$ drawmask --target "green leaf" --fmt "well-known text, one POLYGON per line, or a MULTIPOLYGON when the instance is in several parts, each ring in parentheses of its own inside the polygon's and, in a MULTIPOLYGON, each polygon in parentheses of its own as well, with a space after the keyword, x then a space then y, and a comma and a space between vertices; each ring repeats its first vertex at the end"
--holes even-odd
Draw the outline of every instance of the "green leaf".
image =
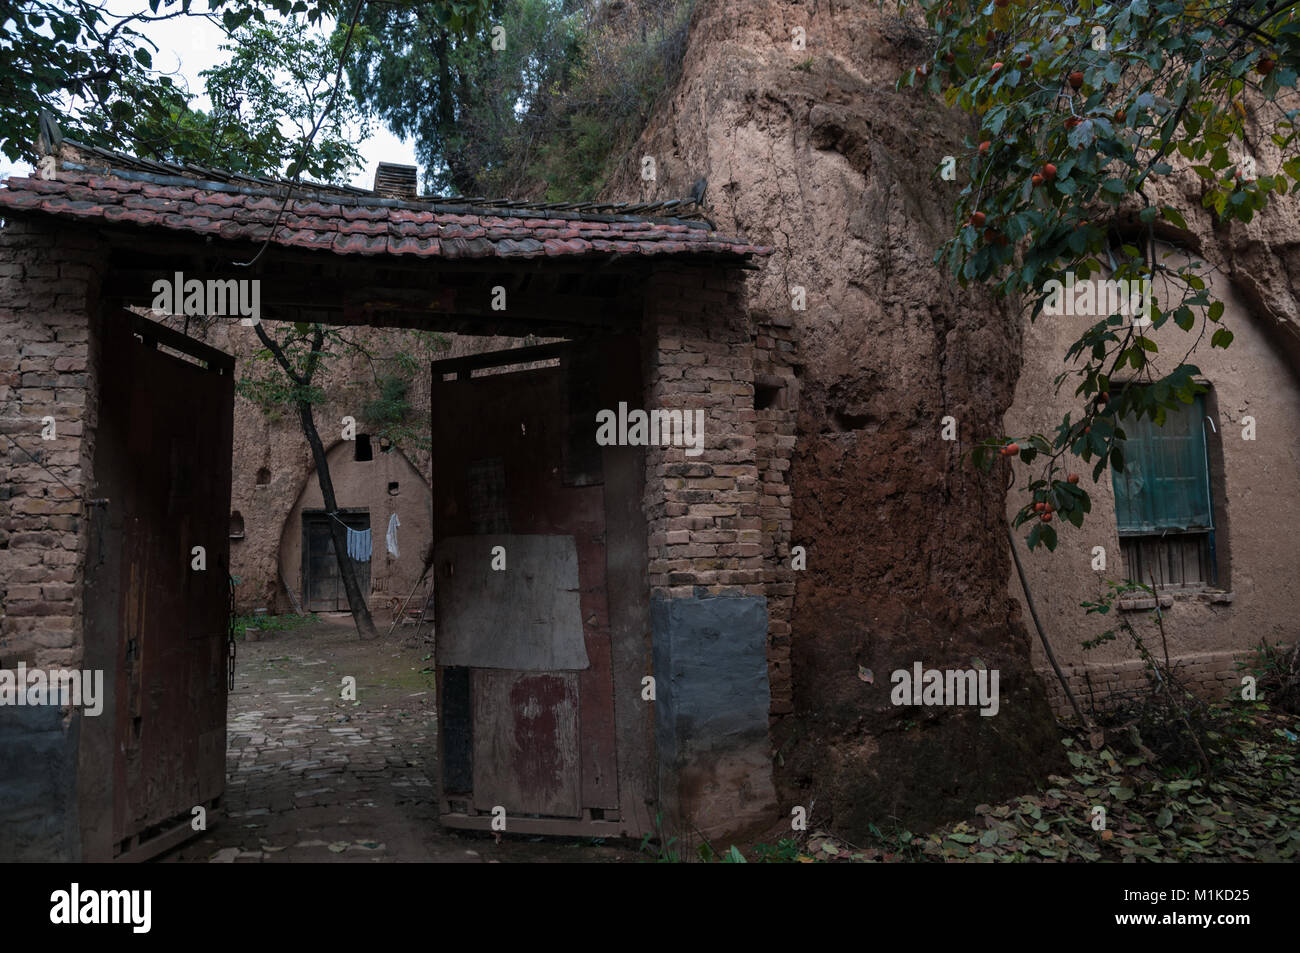
POLYGON ((1049 524, 1045 524, 1039 523, 1042 528, 1041 539, 1049 551, 1054 551, 1057 545, 1057 536, 1055 528, 1049 524))
POLYGON ((1233 333, 1225 328, 1218 328, 1212 336, 1211 341, 1211 347, 1227 348, 1231 343, 1233 339, 1233 333))
POLYGON ((1181 214, 1176 208, 1169 206, 1164 206, 1160 209, 1164 217, 1173 224, 1178 227, 1185 230, 1189 227, 1181 214))

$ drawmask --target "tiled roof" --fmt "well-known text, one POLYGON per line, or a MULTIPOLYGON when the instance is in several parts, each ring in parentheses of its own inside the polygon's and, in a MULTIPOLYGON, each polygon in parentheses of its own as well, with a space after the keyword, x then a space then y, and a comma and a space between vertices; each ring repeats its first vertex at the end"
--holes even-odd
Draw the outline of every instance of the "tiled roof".
MULTIPOLYGON (((62 139, 59 147, 60 167, 74 171, 142 178, 155 184, 199 184, 206 188, 212 183, 247 187, 280 195, 292 185, 288 181, 195 165, 143 158, 103 147, 62 139)), ((409 201, 478 209, 547 212, 558 211, 603 214, 671 217, 694 220, 704 218, 697 200, 689 198, 633 203, 588 202, 554 203, 514 199, 435 195, 415 197, 413 192, 409 201)), ((392 192, 380 192, 349 185, 331 185, 302 181, 293 186, 295 196, 342 196, 367 198, 402 197, 392 192)), ((416 171, 415 167, 380 163, 376 178, 382 178, 384 168, 416 171)))
MULTIPOLYGON (((448 259, 493 258, 522 259, 565 256, 705 255, 739 259, 770 254, 773 249, 716 233, 707 223, 683 219, 573 211, 536 206, 500 208, 477 204, 453 204, 427 199, 405 200, 378 197, 358 189, 321 190, 301 185, 284 211, 272 242, 277 245, 346 254, 410 256, 448 259)), ((284 202, 284 191, 265 181, 206 181, 113 167, 99 174, 67 168, 74 163, 62 162, 55 180, 26 177, 10 178, 0 193, 0 212, 34 212, 74 219, 150 226, 230 240, 264 242, 284 202)))

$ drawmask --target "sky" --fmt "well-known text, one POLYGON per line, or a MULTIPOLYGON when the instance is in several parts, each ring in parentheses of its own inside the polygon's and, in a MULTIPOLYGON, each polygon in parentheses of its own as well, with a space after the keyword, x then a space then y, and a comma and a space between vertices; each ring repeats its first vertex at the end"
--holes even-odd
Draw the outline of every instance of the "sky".
MULTIPOLYGON (((159 49, 153 56, 154 69, 170 73, 196 96, 195 104, 206 111, 212 105, 203 91, 202 71, 225 61, 229 55, 218 48, 225 39, 224 32, 216 25, 201 17, 181 17, 138 26, 138 32, 148 37, 159 49)), ((366 165, 351 179, 351 184, 368 189, 372 187, 376 165, 381 161, 416 165, 414 142, 402 140, 392 134, 382 122, 374 122, 371 137, 358 147, 366 165)), ((144 0, 129 2, 114 0, 107 5, 110 13, 121 16, 145 8, 144 0)), ((31 168, 24 163, 12 163, 0 156, 0 181, 12 174, 27 175, 31 168)), ((332 27, 331 21, 324 28, 332 27)))

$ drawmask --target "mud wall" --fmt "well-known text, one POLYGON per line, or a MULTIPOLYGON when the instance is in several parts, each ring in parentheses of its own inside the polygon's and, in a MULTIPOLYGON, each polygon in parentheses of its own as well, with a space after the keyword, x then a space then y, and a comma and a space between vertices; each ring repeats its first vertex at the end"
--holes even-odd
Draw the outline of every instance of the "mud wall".
POLYGON ((952 211, 934 170, 960 139, 962 120, 919 93, 894 91, 896 76, 922 55, 914 31, 869 3, 700 0, 680 81, 611 185, 610 194, 659 198, 687 194, 696 178, 707 176, 706 206, 718 227, 776 246, 777 252, 748 283, 746 306, 754 322, 756 376, 779 379, 759 405, 773 437, 763 452, 763 481, 791 496, 792 526, 764 520, 762 544, 767 590, 774 755, 784 812, 816 802, 812 823, 831 820, 839 831, 862 831, 870 823, 923 823, 1030 785, 1058 756, 1050 709, 1031 663, 1028 636, 1005 586, 1010 563, 1003 525, 1004 490, 958 459, 973 438, 996 432, 1012 399, 1022 349, 1016 317, 978 292, 960 290, 930 263, 952 211), (972 710, 896 707, 889 702, 890 673, 921 661, 928 667, 970 669, 977 661, 1001 672, 1001 707, 997 717, 980 717, 972 710), (941 419, 951 414, 962 439, 941 440, 941 419), (656 158, 656 181, 639 178, 644 154, 656 158), (807 33, 807 50, 791 48, 796 25, 807 33), (807 569, 793 569, 794 546, 805 547, 807 569))
MULTIPOLYGON (((372 546, 368 603, 374 611, 388 611, 393 600, 404 601, 422 575, 424 552, 431 539, 431 488, 399 450, 382 451, 375 445, 371 461, 357 461, 353 441, 339 441, 326 453, 339 507, 369 511, 372 546), (386 535, 392 514, 398 516, 397 557, 387 550, 386 535)), ((323 508, 319 480, 313 471, 294 505, 283 515, 280 539, 278 573, 305 610, 302 574, 303 510, 323 508)), ((418 593, 410 605, 420 607, 418 593)))
MULTIPOLYGON (((1163 608, 1169 654, 1188 684, 1212 699, 1242 685, 1235 662, 1263 639, 1272 644, 1294 642, 1300 595, 1293 583, 1300 558, 1300 541, 1280 516, 1300 497, 1300 437, 1292 423, 1300 417, 1300 383, 1268 317, 1246 303, 1226 273, 1206 271, 1211 292, 1226 304, 1223 323, 1235 336, 1228 350, 1200 347, 1192 359, 1212 389, 1206 396, 1206 435, 1214 513, 1219 591, 1167 594, 1163 608), (1244 438, 1251 433, 1246 417, 1254 418, 1253 440, 1244 438)), ((1132 574, 1121 555, 1112 478, 1109 470, 1093 485, 1091 464, 1071 463, 1091 497, 1092 511, 1080 529, 1062 526, 1057 552, 1020 550, 1036 607, 1076 695, 1084 705, 1105 703, 1108 692, 1141 687, 1146 677, 1131 645, 1124 639, 1084 652, 1081 643, 1116 625, 1114 616, 1086 615, 1080 603, 1099 599, 1107 590, 1107 580, 1122 581, 1132 574), (1103 547, 1104 570, 1093 549, 1103 547)), ((1055 394, 1052 384, 1069 345, 1096 317, 1044 315, 1025 329, 1025 368, 1006 423, 1007 433, 1049 432, 1073 406, 1068 385, 1055 394)), ((1163 646, 1146 599, 1123 611, 1151 647, 1163 646)), ((1193 338, 1170 324, 1150 334, 1163 354, 1183 355, 1193 338)), ((1036 639, 1034 660, 1058 709, 1068 704, 1036 639)), ((1006 503, 1009 517, 1025 503, 1025 494, 1012 492, 1006 503)), ((1023 591, 1012 571, 1009 590, 1023 602, 1023 591)))

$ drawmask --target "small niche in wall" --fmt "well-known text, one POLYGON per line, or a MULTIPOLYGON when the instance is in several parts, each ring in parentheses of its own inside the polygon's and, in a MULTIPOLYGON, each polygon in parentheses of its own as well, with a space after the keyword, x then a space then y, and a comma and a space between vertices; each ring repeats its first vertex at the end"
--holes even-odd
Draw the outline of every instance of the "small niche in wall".
POLYGON ((256 485, 259 487, 264 487, 269 485, 271 478, 271 471, 266 467, 262 467, 257 471, 256 480, 256 485))
POLYGON ((399 482, 395 481, 390 481, 387 485, 387 491, 390 496, 396 496, 399 492, 399 482))
POLYGON ((761 377, 755 379, 754 390, 754 410, 785 409, 785 382, 779 378, 771 377, 761 377))
POLYGON ((229 535, 231 539, 243 539, 245 535, 243 518, 239 511, 233 511, 230 515, 230 524, 229 535))
POLYGON ((354 454, 354 458, 355 462, 368 462, 373 461, 373 450, 371 444, 370 434, 357 434, 355 439, 354 454))

